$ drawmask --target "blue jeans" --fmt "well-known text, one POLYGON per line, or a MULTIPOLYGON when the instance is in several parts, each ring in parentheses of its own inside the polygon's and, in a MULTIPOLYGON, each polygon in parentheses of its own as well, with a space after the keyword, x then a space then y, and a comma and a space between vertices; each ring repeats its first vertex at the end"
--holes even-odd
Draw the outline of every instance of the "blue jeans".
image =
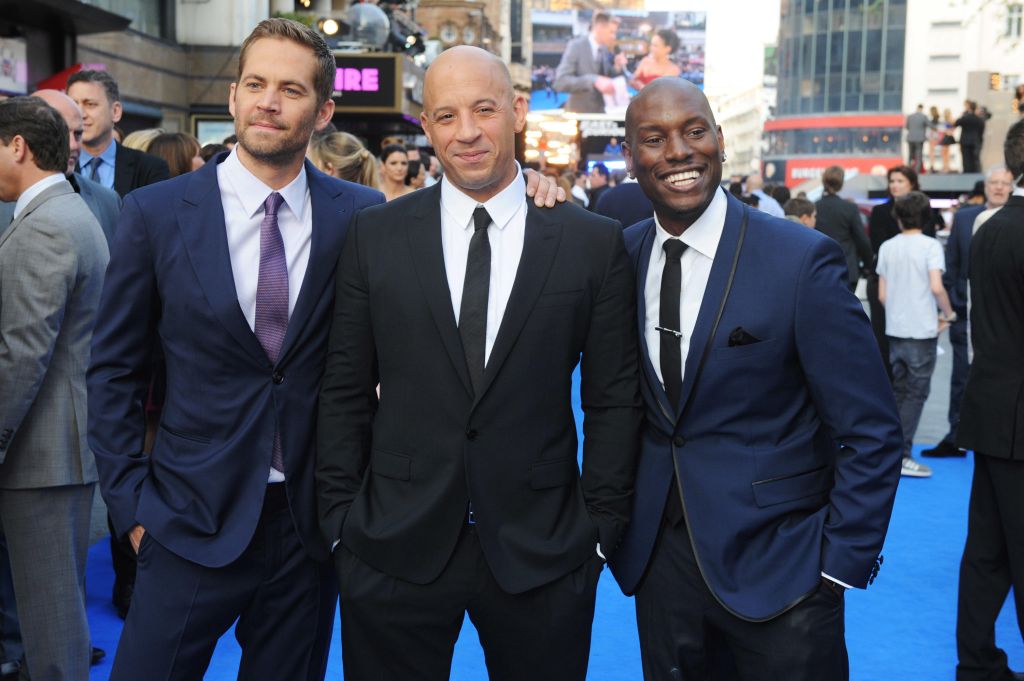
POLYGON ((924 405, 929 395, 931 378, 936 362, 937 339, 905 339, 888 337, 890 362, 893 370, 893 387, 903 432, 903 445, 902 456, 907 457, 911 455, 913 439, 916 432, 924 405))

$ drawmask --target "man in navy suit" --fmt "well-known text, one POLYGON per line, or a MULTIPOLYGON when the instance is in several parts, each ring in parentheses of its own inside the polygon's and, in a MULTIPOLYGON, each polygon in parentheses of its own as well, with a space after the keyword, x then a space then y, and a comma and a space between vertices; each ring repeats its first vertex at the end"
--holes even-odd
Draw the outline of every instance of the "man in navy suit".
POLYGON ((927 457, 962 457, 967 454, 955 445, 964 390, 967 382, 970 363, 968 352, 968 260, 970 245, 976 219, 983 211, 1000 208, 1006 204, 1013 190, 1013 176, 1005 166, 994 166, 986 172, 984 187, 986 202, 982 205, 961 207, 956 213, 946 247, 946 270, 943 276, 943 282, 958 319, 949 326, 949 340, 953 350, 953 356, 948 413, 949 431, 936 447, 922 450, 921 455, 927 457))
POLYGON ((840 247, 824 235, 744 206, 720 188, 724 141, 704 94, 682 79, 660 79, 645 88, 628 108, 624 152, 628 167, 654 205, 654 217, 627 229, 624 237, 636 271, 643 393, 647 410, 636 483, 631 524, 610 565, 624 592, 635 594, 645 680, 706 679, 722 665, 721 650, 738 678, 835 681, 848 678, 843 619, 845 588, 865 588, 875 573, 899 478, 901 435, 893 395, 861 305, 847 287, 847 266, 840 247))
POLYGON ((335 60, 323 38, 303 25, 281 18, 262 21, 242 45, 237 82, 231 85, 229 102, 239 141, 235 149, 196 172, 127 195, 103 292, 89 371, 89 441, 97 459, 103 494, 118 534, 129 536, 138 554, 138 579, 111 676, 114 680, 202 678, 218 638, 233 624, 243 651, 238 679, 323 679, 337 596, 326 547, 318 537, 313 483, 315 408, 333 302, 333 276, 350 220, 361 207, 382 202, 381 193, 326 176, 303 159, 311 133, 331 120, 335 60), (151 351, 159 344, 165 354, 167 389, 161 424, 151 454, 143 453, 143 410, 151 351))

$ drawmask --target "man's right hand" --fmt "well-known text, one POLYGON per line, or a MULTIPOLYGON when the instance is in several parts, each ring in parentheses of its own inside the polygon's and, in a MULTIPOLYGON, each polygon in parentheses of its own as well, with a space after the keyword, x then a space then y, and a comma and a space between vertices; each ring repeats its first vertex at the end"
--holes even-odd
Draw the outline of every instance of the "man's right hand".
POLYGON ((130 531, 128 536, 131 544, 134 551, 138 554, 141 541, 145 533, 144 527, 140 525, 135 525, 130 531))
POLYGON ((613 80, 605 76, 597 76, 597 77, 594 83, 594 88, 603 94, 609 95, 614 94, 615 88, 613 80))

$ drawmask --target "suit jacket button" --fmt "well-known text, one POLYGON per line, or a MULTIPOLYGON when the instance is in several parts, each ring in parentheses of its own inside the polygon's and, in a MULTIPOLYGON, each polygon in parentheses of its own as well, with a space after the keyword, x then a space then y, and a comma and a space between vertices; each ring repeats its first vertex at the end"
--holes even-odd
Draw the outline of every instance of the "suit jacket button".
POLYGON ((475 441, 478 436, 478 431, 474 429, 470 429, 466 431, 466 436, 467 440, 471 441, 475 441))
POLYGON ((279 385, 283 383, 285 379, 284 375, 280 372, 273 372, 272 379, 273 383, 279 385))
POLYGON ((678 448, 685 446, 686 442, 685 438, 681 436, 676 436, 673 440, 674 446, 678 448))

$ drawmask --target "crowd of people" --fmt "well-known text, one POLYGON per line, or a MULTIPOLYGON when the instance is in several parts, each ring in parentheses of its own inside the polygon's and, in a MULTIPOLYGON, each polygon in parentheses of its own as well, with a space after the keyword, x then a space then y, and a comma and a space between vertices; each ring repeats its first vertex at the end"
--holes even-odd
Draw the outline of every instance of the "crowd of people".
POLYGON ((354 136, 332 129, 334 56, 318 32, 286 18, 265 19, 245 38, 229 100, 236 134, 219 148, 202 148, 192 136, 161 131, 115 141, 121 109, 116 81, 103 71, 79 71, 67 89, 0 101, 0 254, 0 512, 7 553, 0 575, 5 655, 16 601, 23 657, 4 660, 36 681, 84 681, 93 659, 83 592, 90 512, 97 482, 107 507, 116 582, 112 599, 125 618, 110 679, 202 679, 217 641, 233 625, 241 649, 240 680, 323 679, 340 596, 345 678, 447 679, 464 616, 475 624, 491 678, 584 681, 598 584, 604 566, 635 603, 644 679, 849 679, 844 627, 845 594, 875 581, 900 475, 927 474, 909 454, 939 333, 971 317, 974 354, 946 452, 976 451, 957 623, 958 679, 1015 678, 994 640, 994 620, 1011 586, 1024 595, 1019 503, 1024 437, 1019 430, 1024 258, 1024 121, 1007 133, 1005 166, 987 174, 985 207, 964 216, 945 253, 931 235, 935 218, 910 166, 889 170, 890 199, 872 212, 868 242, 855 207, 842 199, 843 171, 829 168, 818 204, 766 186, 756 174, 722 187, 725 139, 703 92, 683 78, 655 78, 629 103, 622 146, 627 177, 617 178, 602 164, 568 178, 522 169, 515 159, 515 135, 525 129, 527 105, 500 59, 478 47, 456 46, 438 56, 426 72, 421 122, 432 152, 385 141, 378 159, 354 136), (583 416, 582 465, 569 386, 578 370, 583 416), (873 294, 871 321, 851 289, 866 271, 873 294))
POLYGON ((941 116, 937 107, 932 106, 926 115, 923 104, 919 104, 914 112, 907 116, 905 126, 909 153, 908 166, 918 172, 943 173, 954 172, 950 152, 952 147, 959 146, 961 165, 960 173, 976 173, 981 171, 980 156, 986 124, 991 115, 984 106, 979 106, 974 100, 965 100, 963 112, 956 119, 950 109, 943 109, 941 116), (925 144, 928 148, 926 157, 925 144), (938 160, 941 156, 941 166, 938 160))

